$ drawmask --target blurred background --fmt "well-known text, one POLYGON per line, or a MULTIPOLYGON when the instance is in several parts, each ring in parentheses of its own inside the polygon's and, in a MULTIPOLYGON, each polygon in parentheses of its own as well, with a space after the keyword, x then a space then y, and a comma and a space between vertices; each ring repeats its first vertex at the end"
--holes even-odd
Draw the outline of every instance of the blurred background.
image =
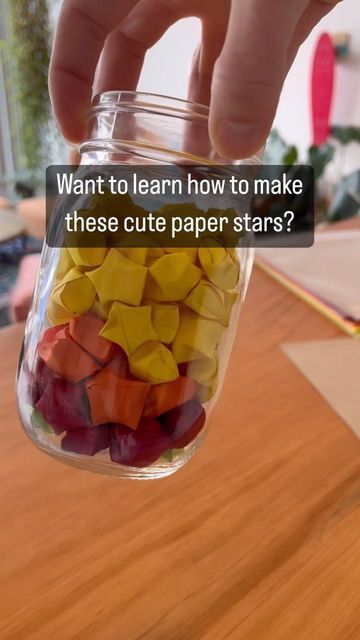
MULTIPOLYGON (((0 0, 0 325, 25 319, 28 311, 44 235, 45 218, 44 193, 44 170, 48 164, 69 162, 71 150, 61 138, 52 119, 47 86, 47 73, 52 39, 61 0, 0 0)), ((300 51, 286 82, 278 111, 265 153, 265 161, 271 164, 309 162, 315 167, 316 182, 316 220, 319 227, 359 217, 360 202, 360 18, 358 0, 346 0, 318 25, 300 51), (320 36, 325 33, 332 48, 335 77, 334 89, 331 96, 329 128, 325 138, 317 139, 316 124, 321 115, 318 111, 318 94, 311 89, 311 78, 320 73, 320 83, 326 81, 321 74, 321 63, 316 57, 320 36)), ((148 54, 139 84, 139 90, 186 98, 189 69, 193 52, 200 38, 200 25, 197 19, 187 19, 176 24, 148 54)))

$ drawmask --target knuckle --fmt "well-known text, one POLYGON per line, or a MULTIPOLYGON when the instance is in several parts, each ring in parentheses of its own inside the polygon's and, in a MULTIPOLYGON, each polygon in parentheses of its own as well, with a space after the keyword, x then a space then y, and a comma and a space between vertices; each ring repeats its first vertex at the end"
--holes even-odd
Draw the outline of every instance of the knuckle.
POLYGON ((85 9, 82 2, 77 1, 72 3, 73 4, 68 4, 67 9, 68 15, 72 16, 76 19, 80 18, 86 29, 92 36, 95 40, 100 41, 104 41, 107 35, 108 31, 108 25, 105 24, 90 11, 85 9))
POLYGON ((114 32, 114 35, 118 41, 121 46, 125 48, 127 53, 132 57, 137 59, 142 57, 146 48, 144 43, 133 36, 129 35, 121 26, 114 32))

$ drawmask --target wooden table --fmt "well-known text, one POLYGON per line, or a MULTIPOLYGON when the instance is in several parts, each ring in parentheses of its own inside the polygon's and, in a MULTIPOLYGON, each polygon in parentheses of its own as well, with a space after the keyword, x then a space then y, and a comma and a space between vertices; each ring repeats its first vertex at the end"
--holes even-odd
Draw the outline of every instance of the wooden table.
POLYGON ((24 234, 25 230, 25 225, 21 217, 12 209, 8 209, 0 208, 0 243, 6 242, 14 239, 19 237, 24 234))
POLYGON ((38 196, 40 197, 25 198, 18 203, 17 210, 26 228, 28 235, 41 240, 45 238, 46 216, 46 201, 44 196, 38 196))
POLYGON ((279 349, 281 341, 327 338, 338 335, 338 330, 266 276, 255 270, 222 399, 214 413, 212 429, 202 450, 185 469, 168 479, 144 483, 99 477, 65 467, 35 449, 25 437, 18 423, 13 392, 13 376, 23 328, 8 328, 1 333, 0 375, 2 396, 0 407, 1 443, 1 541, 0 639, 6 640, 360 640, 360 443, 279 349))

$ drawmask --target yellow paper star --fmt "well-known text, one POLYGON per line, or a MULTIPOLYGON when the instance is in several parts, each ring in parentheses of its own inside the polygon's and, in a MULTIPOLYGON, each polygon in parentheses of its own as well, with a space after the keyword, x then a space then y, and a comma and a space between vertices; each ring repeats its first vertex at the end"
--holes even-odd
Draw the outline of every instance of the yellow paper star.
POLYGON ((218 289, 209 282, 205 280, 201 280, 197 286, 193 289, 185 300, 185 304, 201 316, 211 319, 221 319, 224 315, 224 302, 222 294, 218 289))
POLYGON ((193 265, 189 256, 184 253, 167 254, 155 261, 149 270, 150 276, 146 286, 145 292, 146 296, 155 300, 167 302, 184 300, 190 291, 194 288, 201 278, 202 273, 199 268, 193 265))
POLYGON ((107 248, 97 248, 93 247, 91 248, 69 247, 68 251, 72 259, 76 266, 83 267, 93 267, 98 266, 102 264, 106 256, 107 252, 107 248))
POLYGON ((55 287, 53 291, 53 300, 56 304, 70 312, 74 315, 81 315, 90 309, 94 302, 96 293, 94 286, 87 276, 82 273, 77 267, 73 267, 67 274, 55 287))
POLYGON ((76 317, 75 315, 63 307, 55 303, 52 296, 49 301, 47 308, 47 316, 51 324, 54 325, 65 324, 69 322, 72 318, 76 317))
POLYGON ((217 390, 218 386, 217 375, 212 380, 205 384, 198 385, 196 393, 196 398, 203 404, 211 400, 215 394, 217 390))
POLYGON ((224 327, 216 321, 206 319, 190 311, 184 310, 180 316, 180 320, 179 329, 172 345, 173 354, 177 363, 187 362, 205 357, 212 358, 221 337, 224 327))
POLYGON ((106 306, 116 301, 135 306, 140 305, 145 285, 148 270, 147 268, 127 259, 115 249, 111 249, 107 255, 103 263, 99 268, 92 271, 86 272, 93 283, 102 305, 106 306))
POLYGON ((179 377, 178 369, 171 351, 159 342, 146 342, 135 351, 129 358, 129 366, 132 374, 141 380, 156 384, 173 381, 179 377))
POLYGON ((165 253, 171 254, 176 253, 185 253, 190 258, 192 263, 194 264, 196 260, 197 256, 197 248, 195 247, 191 248, 180 248, 174 247, 176 248, 164 248, 165 253))
POLYGON ((151 246, 147 251, 146 262, 146 266, 150 267, 157 259, 162 257, 163 256, 165 252, 164 251, 161 247, 155 246, 151 246))
POLYGON ((215 247, 212 246, 199 248, 198 253, 200 263, 208 279, 216 286, 222 290, 234 289, 238 285, 240 269, 239 263, 234 261, 226 249, 220 245, 215 247))
POLYGON ((91 309, 91 312, 98 317, 104 320, 107 320, 108 316, 107 310, 103 307, 99 299, 96 296, 96 298, 93 305, 91 309))
POLYGON ((194 360, 188 364, 186 374, 196 381, 201 384, 208 384, 213 379, 217 376, 218 368, 218 358, 215 356, 211 358, 206 358, 199 360, 194 360))
POLYGON ((151 304, 152 314, 152 322, 158 337, 159 341, 168 344, 172 342, 177 332, 179 324, 179 312, 177 304, 151 304))
POLYGON ((75 265, 75 264, 68 249, 64 247, 60 250, 60 254, 56 272, 56 279, 57 283, 63 279, 67 274, 75 265))
POLYGON ((138 307, 131 307, 115 301, 111 306, 107 322, 100 333, 101 336, 121 346, 128 355, 132 354, 141 345, 145 342, 157 340, 157 335, 153 327, 151 317, 151 306, 147 305, 138 307))
POLYGON ((145 265, 147 258, 148 248, 128 248, 126 247, 122 248, 120 247, 116 249, 120 254, 129 260, 143 266, 145 265))
POLYGON ((233 307, 239 298, 239 293, 235 290, 230 291, 224 291, 224 311, 223 324, 227 327, 229 324, 233 307))

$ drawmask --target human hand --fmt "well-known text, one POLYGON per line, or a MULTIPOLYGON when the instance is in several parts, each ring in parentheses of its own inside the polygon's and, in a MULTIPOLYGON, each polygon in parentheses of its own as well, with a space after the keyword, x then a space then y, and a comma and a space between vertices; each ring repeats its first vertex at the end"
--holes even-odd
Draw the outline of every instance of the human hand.
POLYGON ((155 44, 169 27, 181 18, 196 16, 202 21, 202 41, 194 57, 189 86, 189 100, 210 105, 209 131, 213 145, 221 155, 231 158, 239 158, 253 155, 265 142, 275 115, 280 93, 288 71, 300 46, 320 19, 336 4, 337 0, 271 0, 252 0, 101 0, 64 0, 58 24, 50 67, 50 89, 55 117, 66 138, 73 142, 79 142, 84 134, 86 113, 90 106, 92 93, 109 90, 135 90, 137 85, 147 50, 155 44))

